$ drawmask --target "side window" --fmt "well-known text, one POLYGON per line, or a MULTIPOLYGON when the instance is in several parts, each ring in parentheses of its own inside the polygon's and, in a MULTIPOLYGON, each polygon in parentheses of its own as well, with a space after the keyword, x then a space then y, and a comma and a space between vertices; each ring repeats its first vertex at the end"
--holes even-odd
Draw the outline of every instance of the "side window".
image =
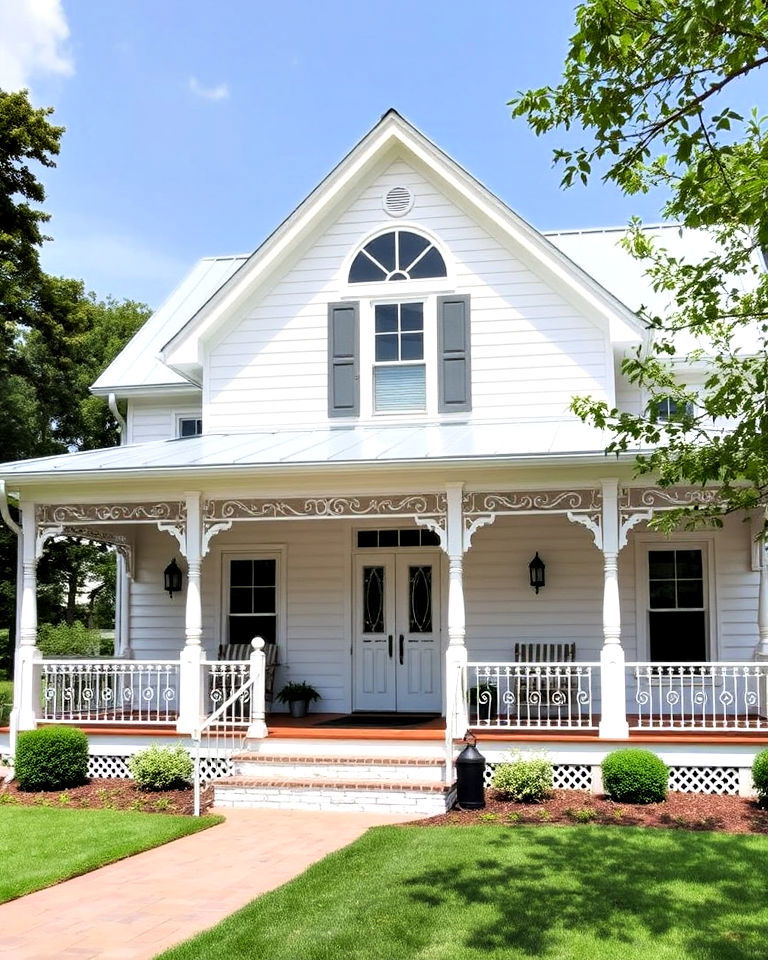
POLYGON ((375 304, 374 311, 374 412, 420 412, 426 410, 426 368, 424 362, 424 303, 375 304))
POLYGON ((275 643, 277 639, 277 603, 277 559, 263 558, 229 559, 229 574, 227 628, 227 644, 249 643, 255 636, 260 636, 268 643, 275 643))
POLYGON ((672 662, 702 661, 707 659, 707 616, 704 553, 701 548, 648 550, 648 624, 651 661, 672 662))
POLYGON ((184 438, 202 434, 202 419, 198 418, 179 417, 177 421, 177 437, 184 438))

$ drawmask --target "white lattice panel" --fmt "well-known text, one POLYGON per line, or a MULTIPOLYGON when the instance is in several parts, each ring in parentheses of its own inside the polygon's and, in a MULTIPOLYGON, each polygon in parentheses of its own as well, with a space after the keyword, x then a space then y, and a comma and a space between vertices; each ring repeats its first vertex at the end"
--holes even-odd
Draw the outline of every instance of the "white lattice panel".
MULTIPOLYGON (((557 789, 568 789, 591 790, 591 769, 589 765, 583 764, 554 764, 553 769, 553 786, 557 789)), ((486 763, 484 774, 484 786, 489 789, 492 785, 492 780, 497 763, 486 763)))
POLYGON ((128 756, 104 755, 90 755, 88 765, 88 777, 93 778, 130 778, 131 775, 128 766, 128 756))
POLYGON ((232 761, 229 757, 201 757, 200 762, 200 771, 201 783, 205 785, 213 780, 231 775, 234 769, 232 761))
POLYGON ((739 773, 736 767, 711 767, 677 766, 669 769, 669 789, 673 791, 699 793, 737 795, 739 791, 739 773))

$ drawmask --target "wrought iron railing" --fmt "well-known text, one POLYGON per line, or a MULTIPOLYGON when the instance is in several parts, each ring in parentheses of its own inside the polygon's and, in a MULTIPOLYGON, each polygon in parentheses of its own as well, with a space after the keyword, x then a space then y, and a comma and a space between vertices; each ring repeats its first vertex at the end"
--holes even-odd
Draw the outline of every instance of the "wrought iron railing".
POLYGON ((42 696, 40 721, 62 723, 99 723, 134 722, 150 724, 166 724, 176 722, 179 710, 179 661, 92 660, 43 660, 40 665, 42 696))
POLYGON ((627 663, 628 721, 630 729, 684 729, 697 730, 768 729, 768 663, 740 662, 692 662, 688 663, 627 663))
POLYGON ((597 717, 595 713, 596 679, 599 674, 599 663, 507 663, 469 662, 466 688, 470 726, 504 729, 588 729, 597 727, 597 717))

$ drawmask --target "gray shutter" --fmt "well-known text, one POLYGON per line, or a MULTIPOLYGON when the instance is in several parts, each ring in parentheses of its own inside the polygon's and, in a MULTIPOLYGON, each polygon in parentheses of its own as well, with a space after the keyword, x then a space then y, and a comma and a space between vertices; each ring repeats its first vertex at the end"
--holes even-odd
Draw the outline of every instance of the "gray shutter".
POLYGON ((328 310, 328 417, 350 417, 359 415, 359 304, 355 302, 330 304, 328 310))
POLYGON ((438 333, 438 362, 439 412, 465 412, 471 410, 470 317, 470 299, 468 295, 438 297, 437 305, 438 333))

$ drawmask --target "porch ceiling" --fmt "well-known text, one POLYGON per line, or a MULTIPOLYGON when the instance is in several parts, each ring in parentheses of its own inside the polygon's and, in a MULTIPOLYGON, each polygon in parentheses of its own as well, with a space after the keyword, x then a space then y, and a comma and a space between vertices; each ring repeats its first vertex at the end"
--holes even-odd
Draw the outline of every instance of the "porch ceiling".
POLYGON ((0 478, 15 479, 85 474, 109 474, 190 470, 217 470, 240 467, 343 465, 527 460, 544 457, 601 456, 607 441, 606 434, 570 418, 558 420, 476 424, 462 423, 408 426, 359 426, 264 432, 202 435, 0 464, 0 478))

